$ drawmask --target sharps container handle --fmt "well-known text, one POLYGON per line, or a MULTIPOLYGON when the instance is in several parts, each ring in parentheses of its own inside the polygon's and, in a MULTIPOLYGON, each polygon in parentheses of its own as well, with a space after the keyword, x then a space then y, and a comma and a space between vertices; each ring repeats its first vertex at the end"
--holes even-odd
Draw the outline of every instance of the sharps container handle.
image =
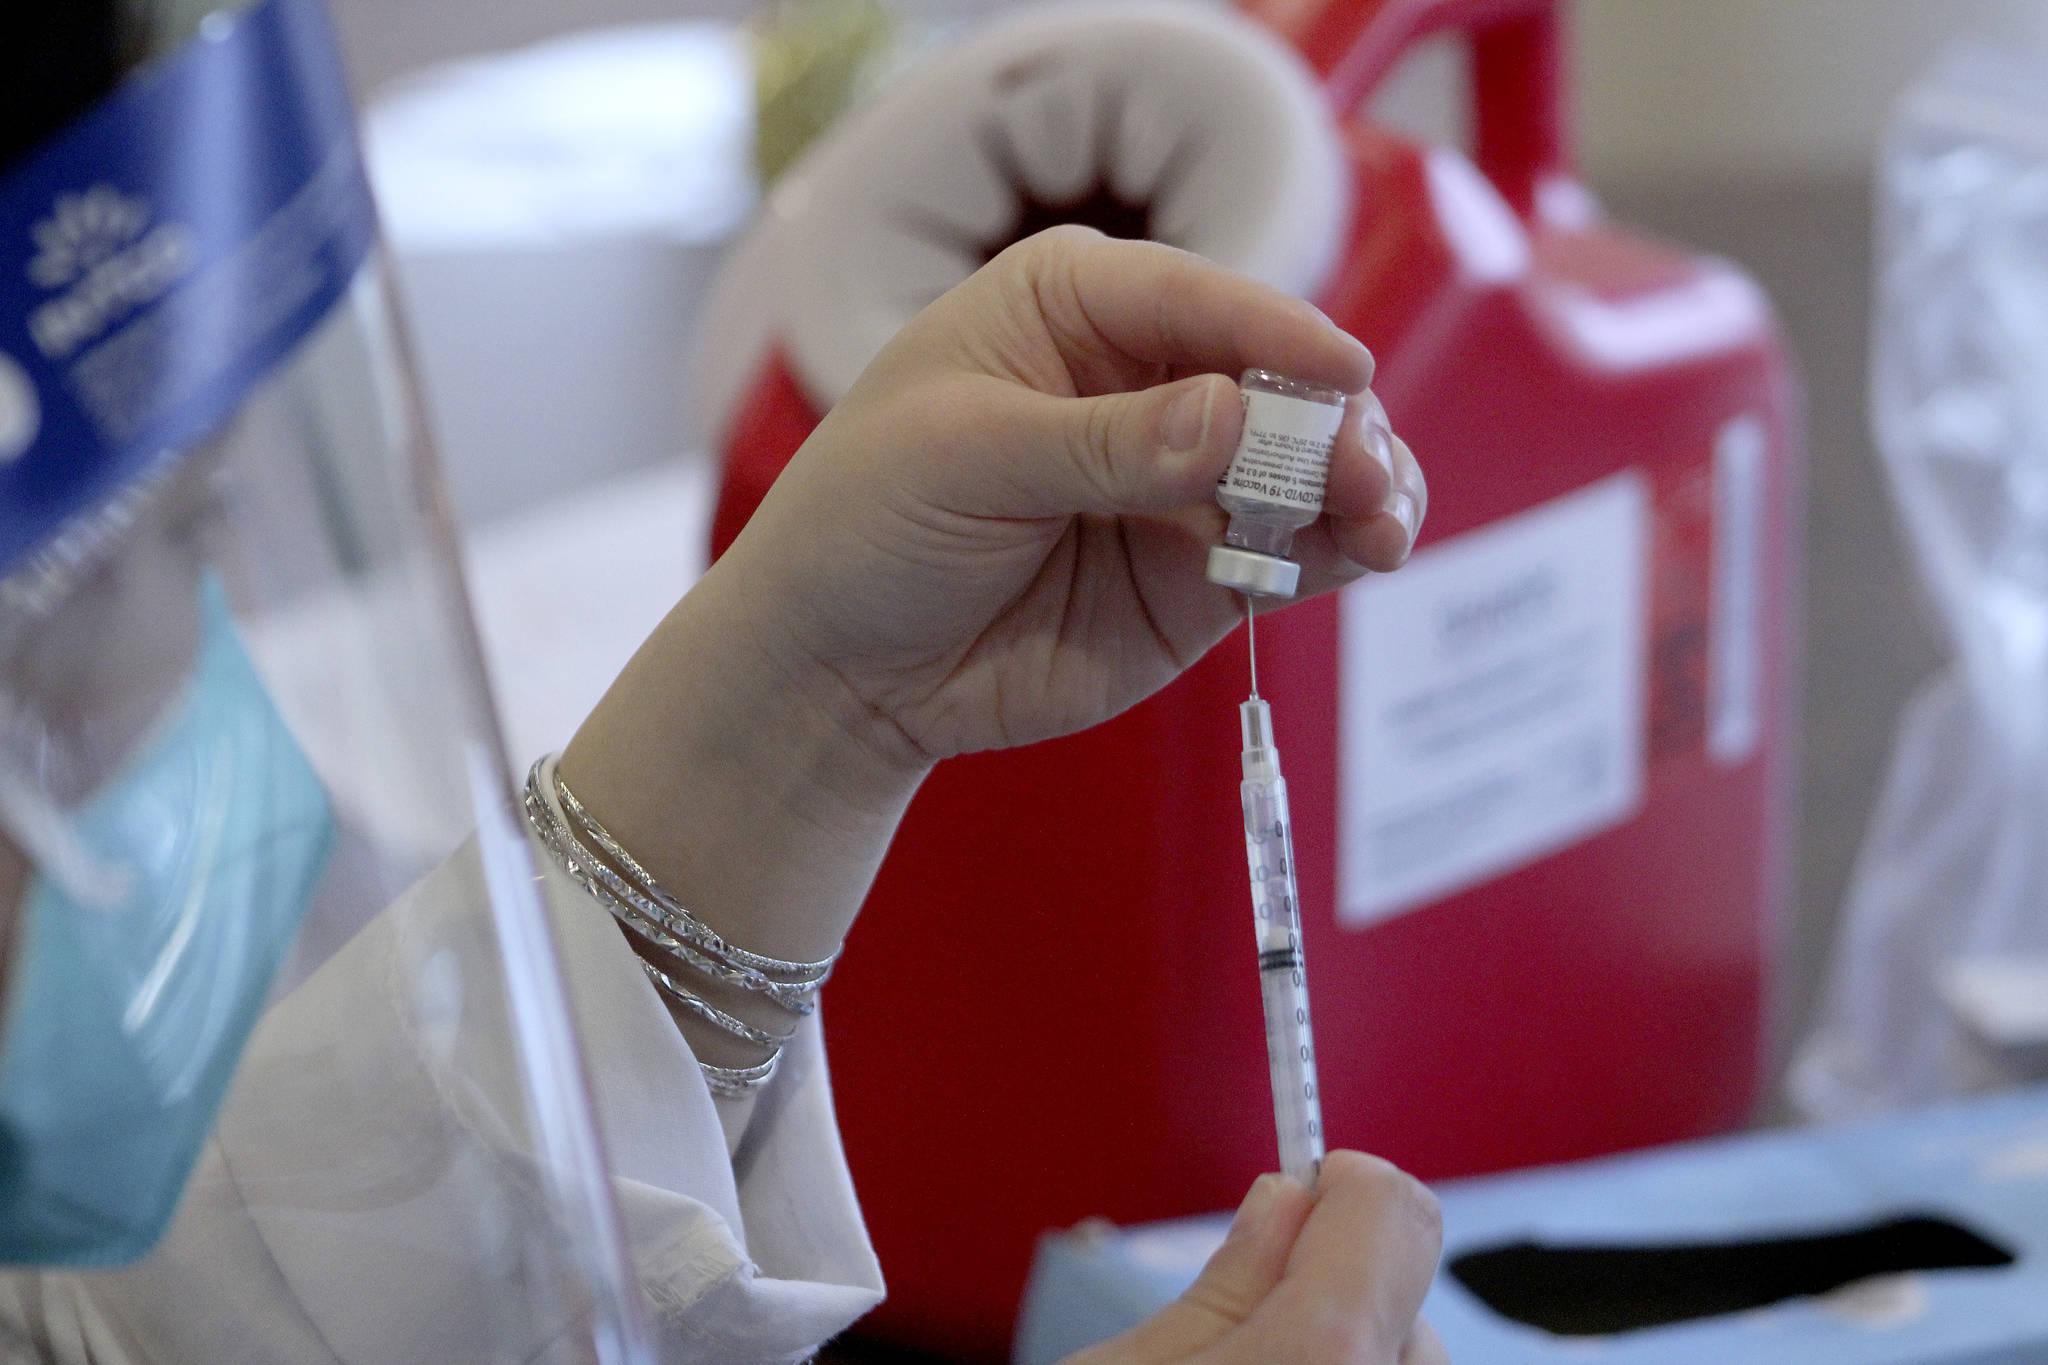
POLYGON ((1323 78, 1328 96, 1340 120, 1354 119, 1381 80, 1417 42, 1445 31, 1465 32, 1471 42, 1477 165, 1525 222, 1536 215, 1546 183, 1577 181, 1567 135, 1566 84, 1558 0, 1241 0, 1240 10, 1286 37, 1323 78))

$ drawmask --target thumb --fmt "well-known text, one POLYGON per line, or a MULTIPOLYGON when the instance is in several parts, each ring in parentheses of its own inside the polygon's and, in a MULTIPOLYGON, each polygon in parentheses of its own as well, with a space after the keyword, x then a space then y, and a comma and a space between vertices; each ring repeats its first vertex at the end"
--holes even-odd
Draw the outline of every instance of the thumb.
POLYGON ((1148 1365, 1181 1360, 1209 1347, 1241 1324, 1264 1300, 1284 1275, 1295 1241, 1314 1206, 1314 1197, 1302 1184, 1277 1174, 1259 1176, 1236 1214, 1223 1244, 1214 1252, 1193 1284, 1174 1302, 1128 1332, 1072 1358, 1065 1365, 1148 1365))
POLYGON ((1007 384, 1006 411, 979 427, 990 472, 978 511, 983 515, 1026 518, 1167 511, 1206 499, 1234 451, 1243 417, 1236 383, 1221 375, 1207 374, 1141 390, 1090 397, 1057 397, 1007 384))

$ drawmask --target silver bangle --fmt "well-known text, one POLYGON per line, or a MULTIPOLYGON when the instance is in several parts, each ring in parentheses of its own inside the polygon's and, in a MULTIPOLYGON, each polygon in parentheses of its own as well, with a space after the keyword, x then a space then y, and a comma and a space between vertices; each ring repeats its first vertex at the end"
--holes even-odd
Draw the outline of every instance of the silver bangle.
POLYGON ((552 764, 548 764, 557 797, 573 822, 625 871, 647 895, 683 928, 672 930, 705 950, 742 967, 760 972, 803 977, 802 984, 818 984, 829 973, 839 954, 814 962, 792 962, 759 955, 734 946, 675 901, 631 854, 586 810, 552 764))
POLYGON ((694 969, 733 985, 763 994, 794 1014, 806 1017, 815 1010, 815 990, 823 982, 779 983, 752 969, 721 962, 700 953, 671 932, 674 926, 658 905, 648 899, 584 846, 548 805, 538 787, 535 774, 531 774, 523 803, 530 824, 560 864, 629 931, 657 948, 678 957, 694 969))
MULTIPOLYGON (((634 937, 676 957, 696 972, 765 995, 799 1018, 815 1011, 815 994, 838 956, 812 963, 782 961, 737 948, 686 911, 577 800, 555 770, 556 755, 545 755, 529 769, 522 805, 530 826, 554 860, 634 937), (607 856, 596 855, 579 835, 579 827, 607 856), (772 971, 799 979, 779 982, 765 974, 772 971), (562 810, 547 799, 552 793, 562 810)), ((709 1087, 720 1096, 739 1097, 768 1082, 795 1027, 782 1035, 756 1027, 713 1005, 644 957, 641 965, 660 996, 729 1035, 771 1050, 763 1062, 733 1069, 698 1062, 709 1087)))
POLYGON ((774 1049, 780 1049, 794 1036, 795 1027, 781 1035, 757 1028, 711 1004, 653 964, 643 961, 643 969, 656 986, 659 992, 709 1024, 747 1042, 774 1049))
POLYGON ((709 1088, 716 1094, 729 1098, 742 1098, 772 1078, 780 1058, 780 1050, 763 1062, 746 1068, 725 1068, 706 1063, 698 1063, 709 1088))

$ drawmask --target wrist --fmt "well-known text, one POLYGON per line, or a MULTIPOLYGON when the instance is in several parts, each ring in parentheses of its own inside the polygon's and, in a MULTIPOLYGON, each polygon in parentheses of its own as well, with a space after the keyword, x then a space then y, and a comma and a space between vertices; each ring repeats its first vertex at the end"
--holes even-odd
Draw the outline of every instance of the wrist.
POLYGON ((753 951, 793 959, 823 958, 837 949, 929 760, 861 701, 831 670, 810 663, 772 628, 754 616, 733 567, 722 562, 664 619, 579 730, 561 759, 562 772, 615 835, 704 921, 753 951))
POLYGON ((859 820, 880 813, 893 820, 937 761, 892 716, 806 640, 799 623, 805 603, 800 591, 748 590, 737 582, 745 572, 735 563, 732 582, 710 582, 697 630, 728 642, 720 684, 747 698, 739 710, 748 716, 758 735, 773 735, 795 785, 819 800, 821 818, 859 820))

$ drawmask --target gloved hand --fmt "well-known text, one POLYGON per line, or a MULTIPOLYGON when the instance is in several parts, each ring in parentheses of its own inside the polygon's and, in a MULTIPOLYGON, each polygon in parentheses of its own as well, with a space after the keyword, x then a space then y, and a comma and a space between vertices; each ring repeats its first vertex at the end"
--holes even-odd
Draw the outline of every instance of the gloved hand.
POLYGON ((1443 1365, 1449 1358, 1435 1332, 1417 1314, 1441 1250, 1441 1224, 1436 1201, 1427 1189, 1385 1162, 1350 1151, 1335 1151, 1326 1158, 1315 1194, 1280 1175, 1261 1176, 1239 1209, 1225 1241, 1181 1298, 1129 1332, 1069 1358, 1063 1365, 1177 1365, 1181 1362, 1244 1362, 1251 1365, 1443 1365))

